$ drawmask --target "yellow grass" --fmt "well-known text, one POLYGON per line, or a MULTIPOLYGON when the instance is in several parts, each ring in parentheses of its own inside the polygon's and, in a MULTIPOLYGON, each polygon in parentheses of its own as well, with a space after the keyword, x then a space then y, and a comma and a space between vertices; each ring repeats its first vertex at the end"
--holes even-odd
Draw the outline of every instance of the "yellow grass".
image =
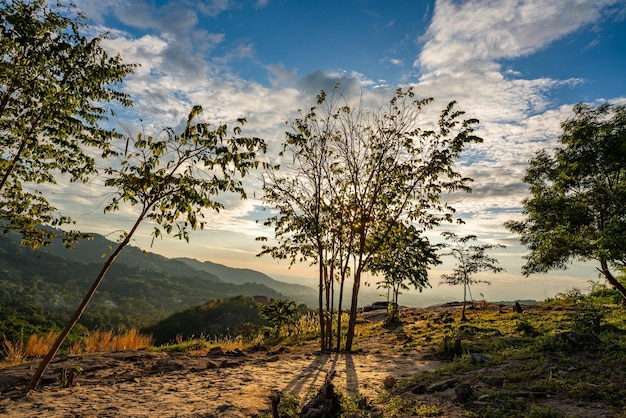
POLYGON ((125 333, 117 335, 110 331, 103 331, 97 330, 91 333, 83 339, 83 352, 90 353, 143 349, 148 348, 151 343, 151 336, 141 334, 136 329, 132 329, 125 333))
POLYGON ((4 362, 8 365, 14 365, 21 364, 25 358, 23 337, 21 335, 19 340, 15 342, 11 342, 4 337, 4 340, 2 353, 4 357, 4 362))
POLYGON ((59 333, 51 331, 47 334, 42 336, 38 336, 37 334, 32 334, 29 338, 26 344, 25 351, 25 357, 40 357, 46 355, 52 346, 57 337, 58 337, 59 333))
MULTIPOLYGON (((74 342, 68 350, 70 354, 77 354, 116 351, 145 349, 151 346, 152 336, 139 333, 135 328, 123 333, 117 334, 112 331, 101 331, 97 330, 74 342)), ((1 353, 3 357, 2 362, 6 365, 14 365, 22 363, 27 358, 40 357, 46 355, 52 346, 59 334, 51 331, 47 334, 41 336, 36 334, 32 334, 25 343, 22 335, 17 341, 8 341, 5 336, 1 353)))

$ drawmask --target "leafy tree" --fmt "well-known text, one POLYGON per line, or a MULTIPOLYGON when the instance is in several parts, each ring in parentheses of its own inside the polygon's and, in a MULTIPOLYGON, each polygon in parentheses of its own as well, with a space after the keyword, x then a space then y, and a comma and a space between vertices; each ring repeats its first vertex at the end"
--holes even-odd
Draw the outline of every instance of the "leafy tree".
POLYGON ((470 285, 480 283, 490 284, 490 282, 485 280, 480 280, 473 278, 473 274, 484 271, 492 271, 494 274, 505 270, 501 267, 497 266, 498 260, 486 255, 486 250, 497 248, 506 248, 502 244, 495 244, 470 245, 469 242, 474 241, 478 238, 474 235, 468 235, 461 237, 451 232, 446 231, 442 233, 448 243, 444 245, 450 250, 443 255, 451 255, 458 261, 452 274, 442 274, 440 284, 455 285, 463 285, 464 289, 464 293, 462 315, 462 320, 467 321, 465 313, 467 294, 469 291, 471 297, 470 285))
POLYGON ((277 334, 284 324, 290 326, 296 323, 296 322, 300 316, 300 312, 295 302, 288 300, 274 300, 270 303, 262 306, 260 310, 260 317, 275 325, 277 334))
POLYGON ((411 286, 420 291, 425 287, 430 287, 428 279, 428 266, 441 264, 435 248, 415 227, 400 224, 394 230, 372 259, 370 270, 375 274, 384 274, 384 279, 378 282, 379 288, 385 288, 392 293, 390 302, 391 308, 388 312, 388 320, 392 322, 398 320, 398 297, 401 290, 409 290, 411 286))
MULTIPOLYGON (((104 107, 105 103, 116 102, 124 106, 131 106, 130 97, 114 88, 132 71, 133 66, 123 64, 120 56, 110 57, 101 46, 104 35, 89 39, 81 33, 86 27, 85 17, 70 6, 58 5, 53 11, 44 0, 0 0, 0 48, 2 55, 0 62, 0 199, 0 215, 4 231, 15 230, 22 232, 23 243, 35 247, 50 244, 55 232, 39 227, 43 224, 56 226, 71 223, 71 219, 58 213, 38 188, 42 184, 55 184, 55 175, 65 173, 71 181, 85 181, 96 171, 91 146, 108 154, 111 140, 120 137, 116 132, 103 128, 99 124, 113 113, 104 107)), ((81 236, 75 232, 71 236, 81 236)))
MULTIPOLYGON (((385 108, 369 109, 361 102, 353 104, 322 92, 318 96, 317 105, 301 113, 292 125, 293 132, 288 133, 283 161, 289 162, 287 171, 266 178, 265 201, 279 212, 265 223, 273 228, 278 245, 264 247, 263 252, 294 262, 308 260, 320 266, 320 292, 325 292, 337 276, 340 284, 339 313, 345 278, 351 273, 353 281, 349 320, 345 348, 351 350, 354 334, 362 273, 370 268, 371 261, 388 239, 394 226, 402 222, 414 225, 420 233, 453 218, 454 209, 441 199, 442 192, 458 190, 469 191, 469 179, 461 177, 452 167, 467 143, 483 141, 472 133, 476 119, 462 120, 463 112, 455 110, 455 102, 449 103, 434 126, 421 126, 420 113, 433 99, 416 99, 413 89, 397 90, 385 108)), ((320 294, 320 321, 326 321, 320 294)), ((342 328, 338 319, 337 330, 342 328)))
MULTIPOLYGON (((106 170, 108 177, 104 184, 116 190, 110 204, 106 206, 105 212, 117 211, 121 202, 140 207, 137 217, 129 232, 122 232, 119 243, 108 257, 96 279, 73 316, 31 379, 29 389, 36 388, 42 375, 66 336, 77 322, 116 258, 130 241, 142 222, 149 220, 154 222, 153 237, 161 237, 163 230, 168 234, 175 232, 174 236, 189 241, 189 230, 202 229, 205 224, 203 210, 208 209, 218 211, 225 206, 215 199, 222 192, 234 193, 244 199, 246 194, 240 179, 259 164, 257 153, 266 150, 265 142, 258 138, 240 138, 241 126, 233 128, 233 136, 228 137, 228 125, 221 125, 215 128, 204 122, 192 123, 202 111, 201 106, 195 106, 190 113, 184 131, 178 135, 170 128, 166 128, 157 135, 145 137, 139 133, 133 147, 125 146, 120 165, 106 170)), ((246 120, 240 119, 237 124, 243 124, 246 120)))
MULTIPOLYGON (((319 117, 312 112, 308 115, 302 114, 291 123, 291 132, 286 132, 286 139, 283 145, 281 166, 274 166, 264 174, 264 199, 267 204, 277 210, 278 214, 265 221, 265 226, 274 226, 276 238, 281 242, 275 246, 264 245, 260 255, 269 254, 276 258, 290 260, 292 264, 310 259, 318 265, 319 290, 318 307, 321 337, 321 350, 329 350, 331 343, 331 326, 329 322, 332 297, 330 293, 332 286, 332 274, 328 271, 332 265, 326 243, 329 239, 328 216, 328 197, 333 188, 329 181, 330 169, 332 162, 330 141, 325 132, 329 132, 333 129, 334 123, 329 110, 319 117)), ((323 91, 318 97, 317 106, 324 105, 326 96, 323 91)), ((265 236, 257 239, 266 242, 265 236)))
POLYGON ((560 139, 560 146, 551 154, 544 150, 538 152, 530 163, 523 181, 529 185, 530 196, 524 200, 524 219, 520 221, 508 221, 505 226, 521 235, 521 241, 530 251, 522 271, 525 275, 548 272, 553 269, 564 269, 574 260, 595 260, 599 265, 598 270, 613 287, 626 299, 626 288, 614 275, 610 269, 623 270, 626 266, 626 164, 626 106, 602 105, 596 108, 583 104, 574 106, 574 116, 561 124, 563 133, 560 139))

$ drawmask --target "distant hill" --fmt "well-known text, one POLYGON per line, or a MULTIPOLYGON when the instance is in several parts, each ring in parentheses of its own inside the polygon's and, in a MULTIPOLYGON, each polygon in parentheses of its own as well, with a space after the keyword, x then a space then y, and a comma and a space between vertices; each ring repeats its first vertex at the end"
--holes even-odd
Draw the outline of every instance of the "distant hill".
POLYGON ((315 306, 317 302, 317 291, 310 287, 302 285, 278 281, 263 273, 251 269, 227 267, 227 266, 207 261, 202 262, 191 258, 176 258, 175 261, 181 261, 185 263, 196 270, 204 271, 217 276, 227 282, 236 284, 255 283, 262 284, 276 290, 290 299, 294 300, 301 303, 305 303, 310 306, 315 306))
MULTIPOLYGON (((144 254, 139 248, 129 246, 120 254, 83 316, 80 324, 89 329, 99 328, 138 327, 148 326, 180 309, 203 304, 208 301, 239 296, 264 295, 274 299, 289 297, 264 283, 268 283, 278 287, 281 283, 253 270, 246 270, 251 280, 242 284, 242 275, 235 275, 237 283, 227 281, 204 269, 193 268, 188 260, 172 259, 151 253, 144 254)), ((80 240, 75 251, 66 249, 60 244, 35 250, 19 245, 18 236, 10 235, 0 236, 0 334, 13 337, 22 332, 45 331, 63 326, 92 283, 104 262, 102 256, 115 243, 96 233, 93 240, 80 240)), ((229 268, 223 266, 222 272, 228 272, 229 268)), ((299 304, 304 300, 293 299, 299 304)), ((308 288, 313 295, 316 290, 308 288)))
MULTIPOLYGON (((127 246, 115 262, 146 270, 152 270, 162 272, 170 275, 184 277, 191 277, 207 273, 225 282, 240 285, 248 283, 254 283, 266 286, 299 303, 305 303, 310 306, 314 306, 317 302, 317 291, 311 287, 278 281, 263 273, 251 269, 235 268, 207 261, 202 262, 192 258, 169 258, 149 252, 144 253, 141 249, 131 246, 127 246)), ((109 247, 116 244, 99 234, 93 234, 93 240, 81 240, 76 245, 76 250, 68 250, 63 247, 60 240, 52 247, 41 248, 40 251, 85 263, 102 263, 102 254, 110 252, 109 247)))

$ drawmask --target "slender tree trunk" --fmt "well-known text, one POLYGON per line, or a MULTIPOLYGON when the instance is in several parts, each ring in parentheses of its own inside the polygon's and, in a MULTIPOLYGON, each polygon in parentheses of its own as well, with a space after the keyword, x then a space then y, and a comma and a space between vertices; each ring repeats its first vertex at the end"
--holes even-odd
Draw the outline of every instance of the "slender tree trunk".
POLYGON ((605 277, 609 284, 615 288, 622 296, 622 304, 626 304, 626 289, 623 284, 614 277, 609 268, 606 260, 600 260, 601 267, 600 271, 605 277))
POLYGON ((324 311, 323 301, 324 283, 324 269, 321 256, 322 256, 320 251, 319 258, 319 282, 318 307, 320 330, 320 338, 321 342, 320 347, 323 352, 326 346, 325 324, 324 311))
POLYGON ((342 303, 344 290, 345 278, 345 272, 342 272, 340 280, 340 287, 338 300, 337 321, 337 336, 336 351, 340 353, 341 347, 341 337, 342 315, 342 303))
POLYGON ((393 314, 393 318, 392 318, 394 322, 399 320, 398 303, 399 292, 399 288, 395 288, 397 289, 394 289, 394 297, 392 309, 393 314))
POLYGON ((331 289, 330 294, 330 307, 328 315, 329 315, 328 336, 328 351, 332 351, 333 339, 333 321, 334 299, 334 281, 333 277, 334 273, 333 269, 331 268, 330 276, 330 280, 329 284, 331 289))
POLYGON ((81 317, 88 304, 94 295, 113 262, 114 262, 123 249, 129 242, 140 223, 145 215, 145 210, 140 216, 129 233, 109 257, 103 266, 99 274, 72 317, 55 341, 47 354, 42 360, 31 379, 29 383, 28 391, 36 389, 39 384, 44 373, 66 338, 81 317))
POLYGON ((325 303, 324 320, 324 324, 326 340, 324 346, 324 351, 329 351, 331 347, 332 337, 332 329, 330 323, 330 319, 332 315, 330 310, 331 304, 331 287, 329 281, 329 275, 328 268, 326 266, 324 276, 324 287, 325 303))
POLYGON ((356 321, 358 300, 358 294, 360 287, 361 272, 361 268, 358 267, 354 275, 354 281, 352 293, 351 302, 350 314, 347 333, 346 338, 346 344, 345 348, 346 352, 350 352, 352 349, 356 321))
POLYGON ((465 314, 466 308, 466 299, 467 287, 467 283, 464 283, 464 295, 462 311, 462 316, 461 320, 463 321, 467 321, 467 318, 465 314))

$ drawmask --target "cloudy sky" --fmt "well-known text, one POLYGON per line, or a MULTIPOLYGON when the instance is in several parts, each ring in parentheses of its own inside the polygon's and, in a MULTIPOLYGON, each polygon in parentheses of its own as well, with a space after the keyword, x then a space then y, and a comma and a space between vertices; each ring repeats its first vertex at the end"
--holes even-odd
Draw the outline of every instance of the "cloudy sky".
MULTIPOLYGON (((311 103, 320 89, 330 89, 339 81, 344 95, 386 98, 395 87, 413 85, 419 95, 436 98, 430 106, 439 111, 452 99, 471 117, 479 118, 483 144, 473 146, 459 164, 464 173, 475 179, 473 194, 453 202, 466 223, 458 234, 476 233, 481 241, 507 244, 507 250, 495 253, 507 271, 491 278, 492 286, 479 286, 474 290, 491 300, 535 298, 540 300, 573 286, 587 288, 587 280, 598 278, 593 266, 582 266, 544 276, 522 278, 520 271, 525 250, 503 226, 503 222, 519 216, 526 188, 520 180, 535 150, 555 147, 560 122, 569 116, 574 103, 626 102, 626 0, 447 0, 427 1, 323 0, 309 1, 283 0, 166 0, 80 0, 75 3, 86 13, 94 33, 110 32, 105 48, 124 57, 125 62, 142 64, 123 86, 136 103, 131 111, 121 113, 113 123, 118 129, 136 130, 140 119, 148 126, 179 125, 194 104, 202 105, 209 121, 226 122, 245 116, 248 121, 243 133, 260 136, 276 146, 284 139, 285 123, 297 109, 311 103)), ((219 216, 211 215, 208 229, 193 234, 189 245, 168 237, 150 247, 148 224, 134 243, 148 250, 170 256, 185 256, 259 270, 280 279, 314 278, 314 272, 302 265, 289 270, 287 264, 255 256, 260 249, 255 237, 272 233, 254 222, 260 215, 260 202, 253 198, 243 202, 232 202, 219 216)), ((82 230, 106 234, 132 226, 132 208, 124 209, 118 214, 101 215, 107 197, 95 179, 85 190, 60 186, 55 191, 55 203, 75 218, 82 230)), ((422 296, 457 298, 462 290, 438 287, 439 275, 451 266, 447 263, 430 274, 433 287, 422 296)))

